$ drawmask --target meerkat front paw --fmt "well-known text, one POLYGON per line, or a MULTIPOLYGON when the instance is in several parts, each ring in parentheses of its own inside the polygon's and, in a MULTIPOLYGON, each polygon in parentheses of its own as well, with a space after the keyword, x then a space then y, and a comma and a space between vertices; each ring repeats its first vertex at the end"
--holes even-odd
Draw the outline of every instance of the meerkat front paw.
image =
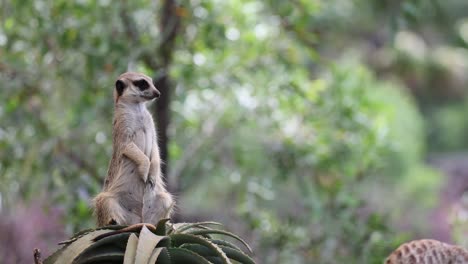
POLYGON ((142 178, 142 180, 146 183, 147 181, 150 169, 150 162, 148 158, 146 156, 144 160, 138 166, 138 172, 142 178))

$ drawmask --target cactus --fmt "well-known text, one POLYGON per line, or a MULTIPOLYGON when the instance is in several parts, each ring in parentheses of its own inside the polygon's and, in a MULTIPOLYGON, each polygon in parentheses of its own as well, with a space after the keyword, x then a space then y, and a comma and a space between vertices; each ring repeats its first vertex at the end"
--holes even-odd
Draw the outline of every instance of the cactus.
POLYGON ((227 264, 236 263, 255 264, 254 260, 236 245, 228 241, 215 238, 213 236, 220 236, 229 237, 238 241, 251 253, 251 249, 246 242, 236 235, 227 231, 220 229, 221 224, 214 222, 186 223, 173 224, 168 221, 170 219, 163 219, 156 226, 149 224, 138 224, 130 226, 109 226, 81 231, 68 240, 60 243, 63 246, 50 256, 44 260, 43 264, 62 264, 66 263, 77 264, 108 263, 122 263, 126 264, 141 263, 155 264, 198 263, 202 264, 213 263, 227 264))

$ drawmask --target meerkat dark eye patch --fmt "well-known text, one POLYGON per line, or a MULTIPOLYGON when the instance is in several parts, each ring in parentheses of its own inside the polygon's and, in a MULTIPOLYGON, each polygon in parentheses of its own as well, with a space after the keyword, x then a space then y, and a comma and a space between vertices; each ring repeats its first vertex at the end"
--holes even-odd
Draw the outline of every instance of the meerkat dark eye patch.
POLYGON ((142 91, 143 91, 149 88, 150 87, 149 83, 146 80, 143 79, 139 80, 138 80, 131 82, 136 86, 142 91))
POLYGON ((121 96, 126 86, 125 83, 121 80, 117 80, 115 85, 118 96, 121 96))

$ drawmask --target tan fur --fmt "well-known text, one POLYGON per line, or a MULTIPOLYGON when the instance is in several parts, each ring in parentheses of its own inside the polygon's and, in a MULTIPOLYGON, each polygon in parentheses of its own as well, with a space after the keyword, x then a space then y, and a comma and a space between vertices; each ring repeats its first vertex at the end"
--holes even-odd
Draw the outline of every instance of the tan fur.
POLYGON ((458 246, 446 244, 436 240, 426 239, 417 240, 402 244, 393 252, 389 256, 383 264, 468 264, 468 250, 462 248, 458 246))
POLYGON ((128 72, 121 75, 118 79, 126 85, 121 96, 114 87, 113 152, 103 190, 93 201, 98 227, 110 224, 129 225, 143 222, 155 224, 162 218, 169 217, 174 203, 171 195, 166 191, 162 177, 160 166, 161 162, 157 140, 157 136, 152 117, 144 103, 159 96, 159 92, 154 86, 151 78, 140 73, 128 72), (133 82, 144 79, 149 85, 148 89, 141 91, 133 82))

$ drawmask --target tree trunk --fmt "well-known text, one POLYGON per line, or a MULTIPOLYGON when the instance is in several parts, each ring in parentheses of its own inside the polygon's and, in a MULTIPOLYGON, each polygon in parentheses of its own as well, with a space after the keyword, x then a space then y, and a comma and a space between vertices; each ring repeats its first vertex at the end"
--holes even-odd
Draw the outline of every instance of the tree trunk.
MULTIPOLYGON (((165 74, 154 81, 157 89, 161 92, 161 96, 157 101, 154 108, 157 125, 158 133, 158 143, 160 147, 160 151, 161 159, 164 161, 161 165, 164 181, 168 183, 167 175, 169 158, 168 153, 168 146, 169 142, 168 129, 170 122, 170 102, 172 89, 169 81, 169 77, 165 74)), ((170 188, 173 186, 167 186, 170 188)))
MULTIPOLYGON (((170 111, 171 95, 173 91, 169 75, 168 74, 174 49, 174 44, 178 31, 180 23, 180 18, 177 13, 178 7, 175 0, 165 0, 161 9, 159 25, 161 33, 162 39, 158 48, 158 57, 161 61, 160 67, 156 70, 158 75, 154 78, 156 87, 160 90, 161 96, 154 108, 159 135, 159 142, 161 157, 164 162, 162 165, 163 176, 166 183, 168 183, 167 176, 168 175, 169 161, 168 145, 169 143, 168 128, 170 124, 170 111)), ((173 191, 177 189, 177 186, 168 186, 169 191, 173 191)))

